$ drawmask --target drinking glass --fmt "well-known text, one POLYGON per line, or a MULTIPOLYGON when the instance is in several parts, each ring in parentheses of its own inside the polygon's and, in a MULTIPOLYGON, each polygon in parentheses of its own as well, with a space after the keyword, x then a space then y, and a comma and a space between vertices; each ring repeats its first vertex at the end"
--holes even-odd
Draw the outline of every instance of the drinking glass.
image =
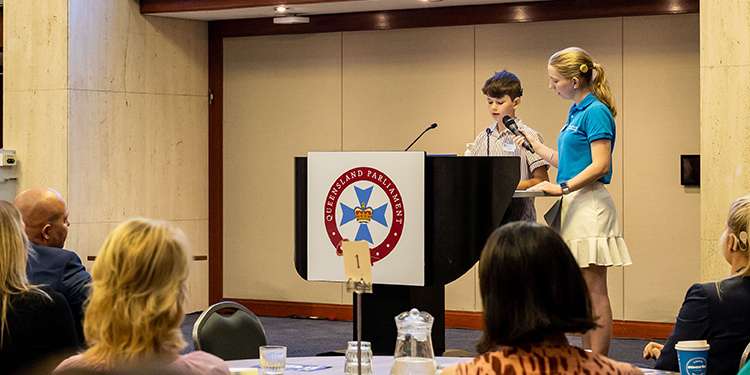
MULTIPOLYGON (((350 375, 358 375, 357 343, 357 341, 349 341, 348 344, 346 354, 345 374, 350 375)), ((361 341, 361 375, 373 375, 372 366, 372 356, 371 343, 366 341, 361 341)))
POLYGON ((286 364, 287 347, 283 346, 260 346, 260 364, 263 374, 274 375, 283 374, 286 364))

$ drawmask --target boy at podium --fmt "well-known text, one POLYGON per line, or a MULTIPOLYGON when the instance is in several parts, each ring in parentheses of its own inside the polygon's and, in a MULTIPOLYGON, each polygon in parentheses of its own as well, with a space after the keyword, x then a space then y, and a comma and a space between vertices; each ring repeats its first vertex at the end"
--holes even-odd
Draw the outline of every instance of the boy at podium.
MULTIPOLYGON (((503 118, 508 115, 526 135, 538 137, 539 141, 543 142, 541 135, 526 125, 517 117, 515 112, 520 104, 523 92, 519 78, 514 74, 503 69, 488 78, 481 90, 486 97, 489 114, 493 118, 493 122, 479 133, 473 143, 467 145, 466 156, 520 156, 520 180, 517 189, 524 190, 541 182, 550 180, 547 172, 549 164, 538 155, 526 149, 517 147, 513 140, 514 135, 503 123, 503 118)), ((536 216, 533 198, 517 198, 512 200, 505 215, 512 221, 522 220, 531 221, 536 221, 536 216)))

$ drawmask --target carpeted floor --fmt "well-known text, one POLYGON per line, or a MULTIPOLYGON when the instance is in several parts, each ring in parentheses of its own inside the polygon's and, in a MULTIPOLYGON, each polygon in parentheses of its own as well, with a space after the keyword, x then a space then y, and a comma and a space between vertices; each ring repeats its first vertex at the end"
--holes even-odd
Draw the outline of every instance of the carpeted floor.
MULTIPOLYGON (((288 356, 312 356, 321 353, 344 349, 347 341, 352 337, 352 322, 305 319, 260 317, 267 335, 269 344, 283 345, 288 347, 288 356), (304 337, 300 337, 300 332, 304 332, 304 337)), ((643 340, 623 339, 613 339, 609 356, 614 359, 634 364, 639 367, 652 368, 653 361, 643 360, 641 356, 643 348, 647 342, 643 340)), ((480 336, 480 331, 464 329, 446 329, 446 348, 451 349, 459 349, 474 352, 474 347, 480 336)), ((192 326, 199 313, 187 314, 182 330, 188 345, 185 351, 192 351, 192 326)), ((569 341, 574 345, 581 345, 580 337, 570 336, 569 341)))

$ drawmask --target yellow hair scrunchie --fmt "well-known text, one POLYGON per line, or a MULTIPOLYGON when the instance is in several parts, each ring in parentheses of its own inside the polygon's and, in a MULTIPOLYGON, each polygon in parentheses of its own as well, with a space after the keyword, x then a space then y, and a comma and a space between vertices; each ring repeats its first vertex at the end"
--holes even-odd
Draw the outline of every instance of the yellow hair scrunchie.
POLYGON ((584 64, 582 64, 579 66, 579 70, 583 73, 587 73, 589 69, 588 65, 584 64))

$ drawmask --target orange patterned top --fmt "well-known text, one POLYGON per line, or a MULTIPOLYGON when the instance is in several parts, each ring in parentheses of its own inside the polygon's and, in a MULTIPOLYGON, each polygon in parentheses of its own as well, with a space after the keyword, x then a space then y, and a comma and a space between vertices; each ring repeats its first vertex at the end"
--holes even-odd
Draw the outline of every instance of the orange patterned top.
POLYGON ((445 374, 469 375, 492 374, 597 374, 643 374, 640 370, 629 364, 616 361, 601 355, 591 353, 579 348, 568 345, 538 345, 524 348, 518 347, 502 347, 497 351, 489 352, 477 357, 472 361, 448 368, 441 373, 445 374))

